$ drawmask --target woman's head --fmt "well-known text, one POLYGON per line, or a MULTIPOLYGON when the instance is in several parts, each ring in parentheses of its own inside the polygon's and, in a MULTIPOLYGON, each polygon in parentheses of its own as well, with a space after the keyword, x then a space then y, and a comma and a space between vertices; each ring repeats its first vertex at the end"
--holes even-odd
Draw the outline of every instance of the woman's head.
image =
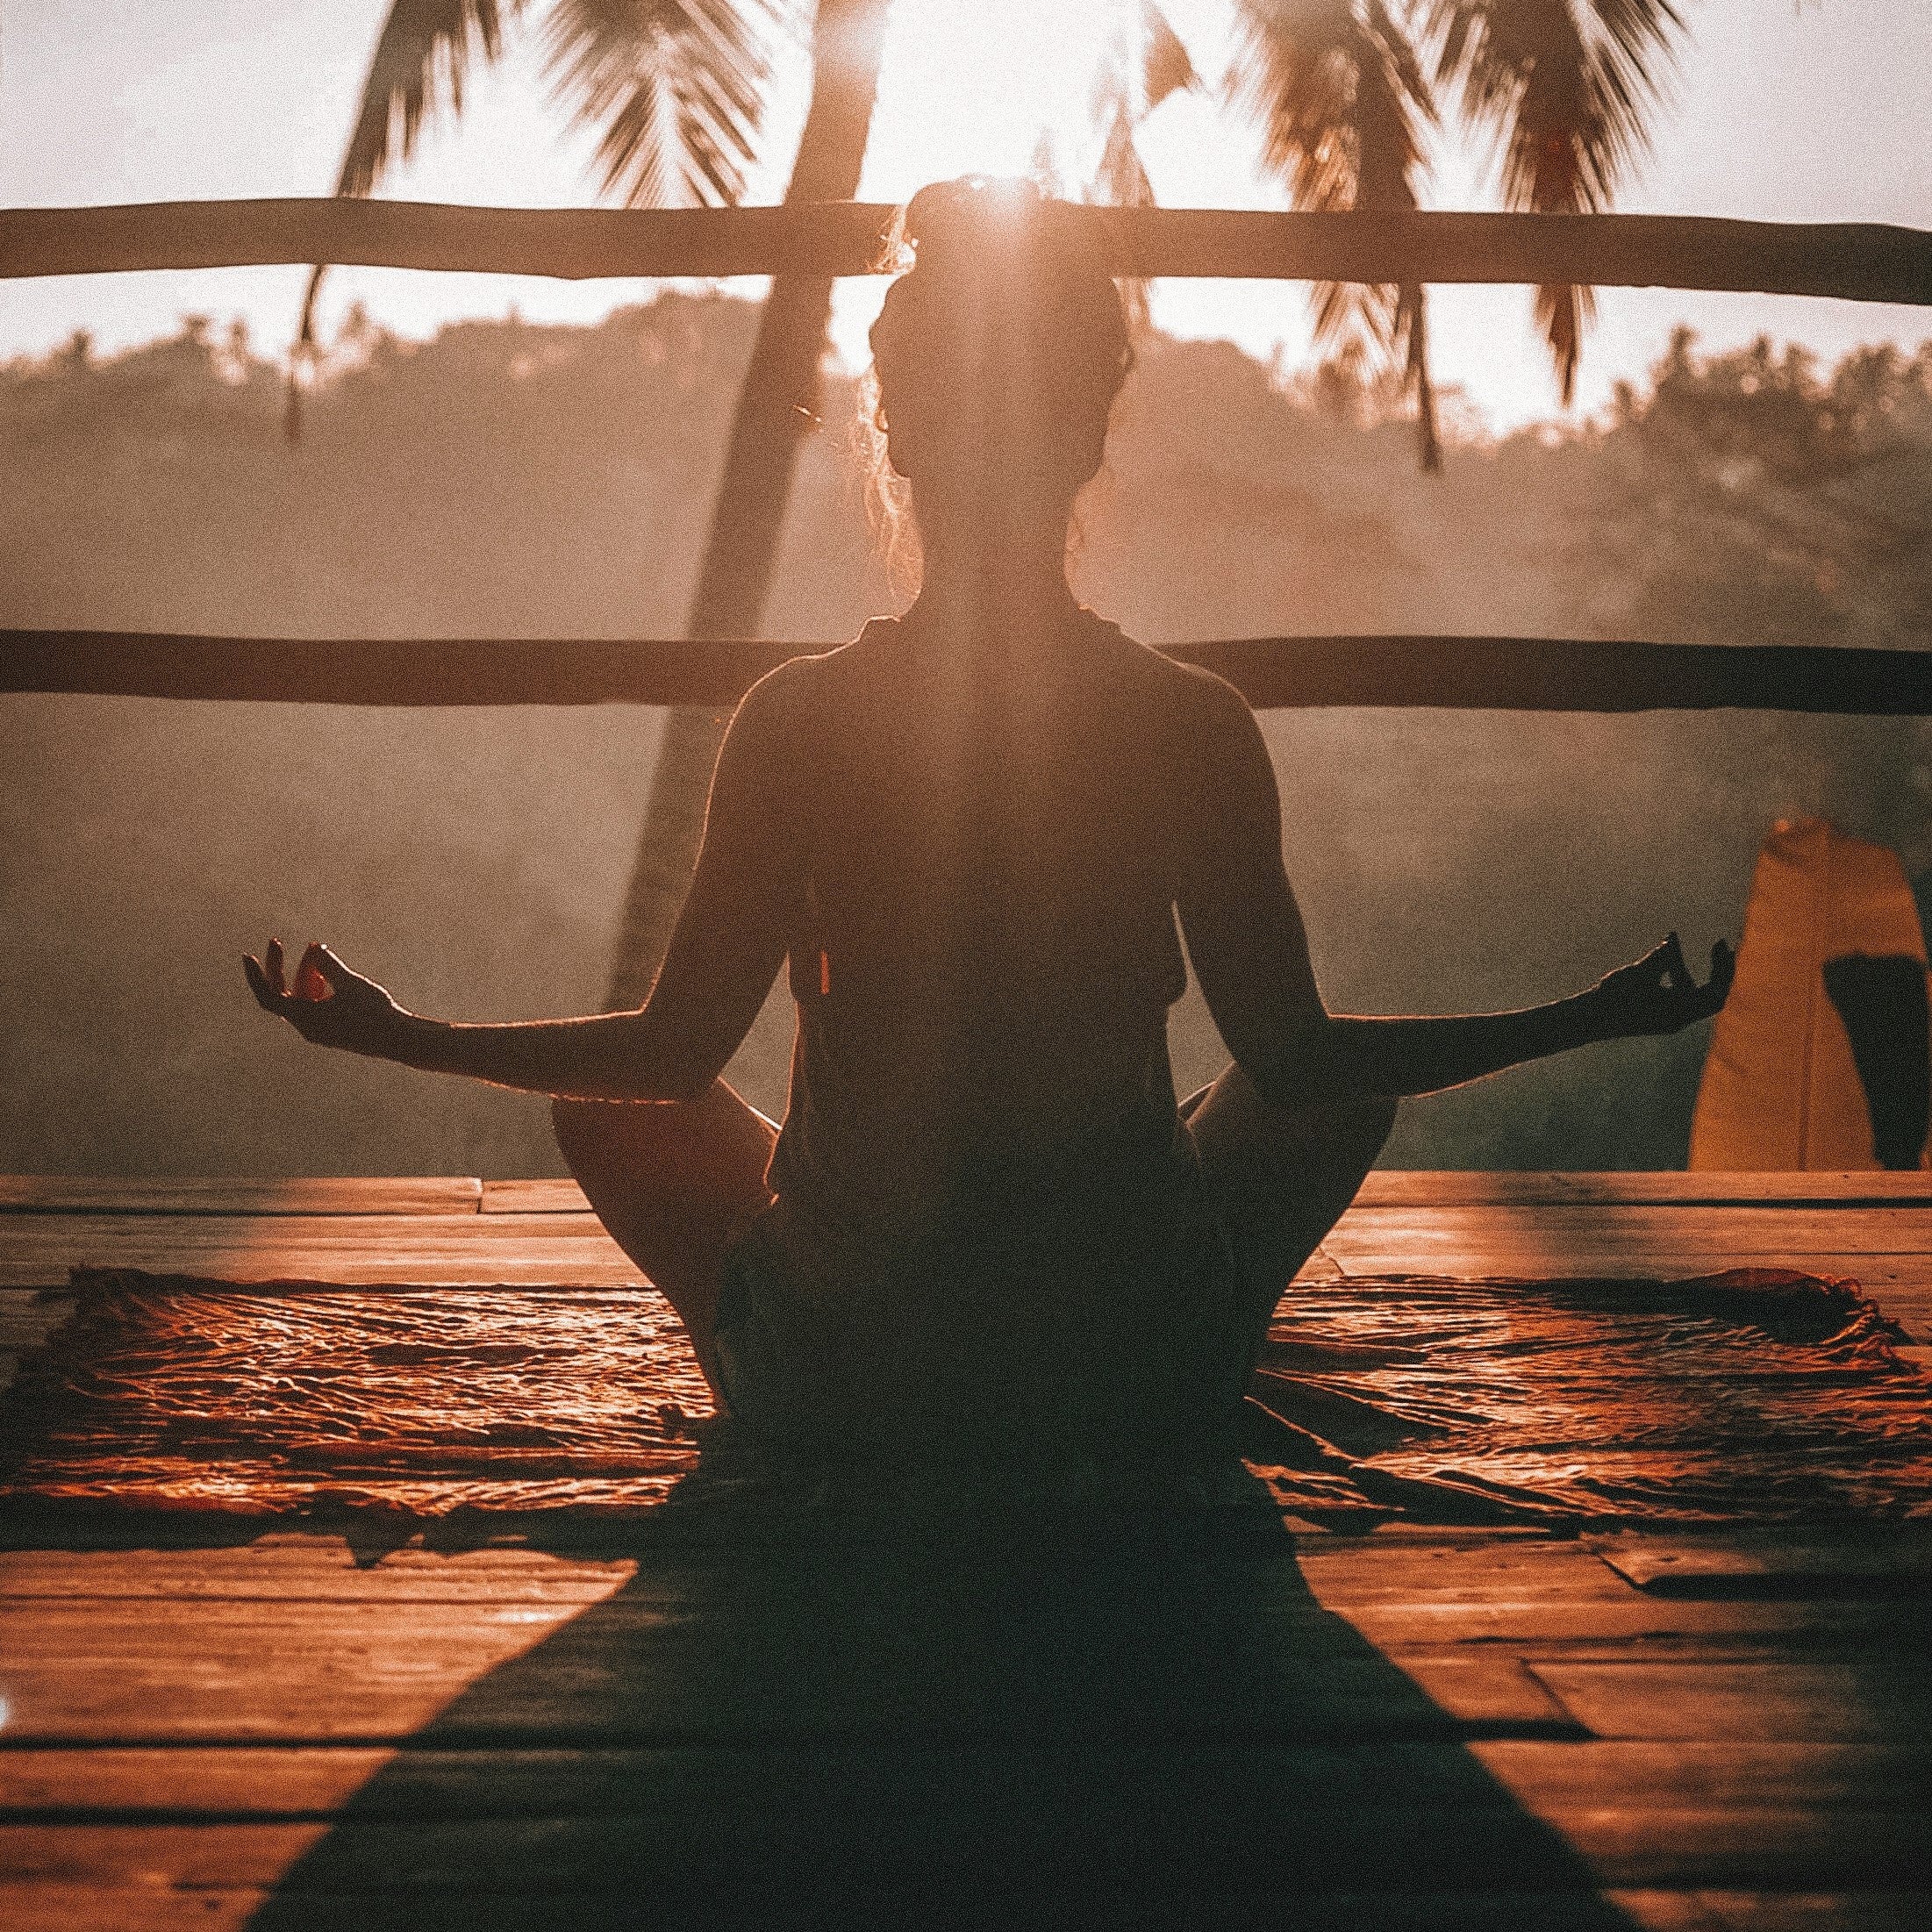
POLYGON ((1133 361, 1121 297, 1089 225, 1027 183, 968 179, 922 189, 905 211, 904 236, 914 251, 913 266, 893 282, 870 336, 890 465, 911 483, 925 538, 934 539, 935 519, 1065 516, 1075 495, 1099 468, 1109 412, 1133 361))

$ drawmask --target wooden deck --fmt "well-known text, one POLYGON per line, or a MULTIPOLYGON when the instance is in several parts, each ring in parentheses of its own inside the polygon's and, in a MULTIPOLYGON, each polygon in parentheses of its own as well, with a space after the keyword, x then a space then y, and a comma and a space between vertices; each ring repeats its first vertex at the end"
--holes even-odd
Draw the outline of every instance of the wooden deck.
MULTIPOLYGON (((1186 1541, 1173 1528, 1034 1544, 947 1537, 923 1548, 490 1545, 210 1529, 190 1519, 60 1536, 0 1518, 0 1926, 39 1928, 583 1928, 707 1923, 1134 1925, 1852 1932, 1932 1925, 1932 1528, 1575 1537, 1416 1528, 1186 1541)), ((602 1285, 636 1278, 566 1183, 0 1181, 0 1350, 31 1342, 61 1312, 41 1291, 83 1262, 259 1281, 602 1285)), ((1921 1345, 1932 1345, 1932 1188, 1924 1176, 1454 1175, 1376 1175, 1311 1271, 1535 1276, 1680 1276, 1753 1263, 1855 1277, 1921 1345)))

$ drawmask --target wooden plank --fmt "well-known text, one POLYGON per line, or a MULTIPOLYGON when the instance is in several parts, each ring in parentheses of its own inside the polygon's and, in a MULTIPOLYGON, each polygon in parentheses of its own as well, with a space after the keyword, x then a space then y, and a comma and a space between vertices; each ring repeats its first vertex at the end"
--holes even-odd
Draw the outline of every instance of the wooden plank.
MULTIPOLYGON (((0 1908, 11 1932, 237 1932, 267 1924, 278 1907, 274 1892, 261 1888, 201 1888, 180 1890, 151 1883, 122 1888, 90 1884, 15 1882, 0 1872, 0 1908)), ((357 1932, 382 1932, 407 1920, 411 1932, 428 1932, 433 1917, 453 1901, 437 1900, 426 1917, 420 1900, 397 1901, 339 1898, 311 1902, 304 1921, 316 1932, 354 1926, 357 1932)), ((462 1932, 489 1932, 496 1900, 463 1899, 455 1909, 468 1907, 462 1932)), ((590 1932, 580 1919, 574 1932, 590 1932)), ((495 1925, 504 1924, 499 1912, 495 1925)))
POLYGON ((0 1286, 63 1286, 76 1266, 126 1267, 160 1274, 202 1275, 236 1284, 306 1280, 361 1285, 477 1284, 619 1286, 640 1282, 638 1269, 608 1237, 594 1216, 581 1214, 483 1215, 473 1213, 437 1214, 276 1215, 24 1214, 0 1220, 0 1286))
MULTIPOLYGON (((1505 1655, 1427 1656, 1406 1654, 1390 1658, 1441 1712, 1475 1734, 1566 1736, 1582 1735, 1574 1716, 1543 1681, 1516 1657, 1505 1655)), ((1362 1688, 1373 1693, 1385 1664, 1363 1665, 1362 1688)), ((1346 1658, 1340 1668, 1347 1674, 1358 1667, 1346 1658)))
MULTIPOLYGON (((729 1573, 707 1584, 648 1575, 621 1596, 622 1575, 604 1578, 602 1597, 531 1595, 201 1598, 190 1614, 158 1620, 151 1599, 54 1597, 0 1602, 0 1627, 17 1695, 7 1735, 17 1739, 32 1724, 35 1699, 61 1693, 60 1672, 111 1668, 140 1673, 152 1683, 216 1681, 247 1694, 247 1664, 272 1651, 280 1662, 272 1677, 287 1678, 335 1652, 354 1655, 375 1683, 387 1673, 406 1679, 433 1672, 450 1683, 466 1679, 478 1658, 515 1655, 548 1632, 562 1631, 595 1603, 599 1614, 573 1638, 659 1648, 668 1660, 698 1655, 715 1634, 723 1644, 743 1634, 731 1615, 702 1608, 708 1592, 730 1587, 729 1573)), ((1442 1703, 1478 1721, 1538 1722, 1558 1715, 1546 1692, 1500 1651, 1436 1649, 1401 1653, 1400 1669, 1419 1681, 1442 1682, 1442 1703)), ((1348 1622, 1291 1597, 1255 1614, 1252 1628, 1302 1659, 1369 1660, 1348 1622)), ((1633 1596, 1638 1613, 1763 1618, 1771 1606, 1648 1605, 1633 1596)), ((963 1639, 928 1606, 920 1606, 935 1654, 962 1654, 977 1639, 963 1639)), ((1424 1605, 1428 1636, 1455 1629, 1456 1617, 1480 1621, 1492 1612, 1463 1606, 1439 1619, 1424 1605)), ((842 1627, 856 1644, 877 1636, 865 1620, 847 1617, 842 1627)), ((1393 1621, 1401 1610, 1377 1613, 1393 1621)))
POLYGON ((480 1208, 483 1213, 590 1213, 590 1205, 577 1182, 571 1178, 486 1179, 482 1184, 480 1208))
POLYGON ((636 1907, 662 1909, 704 1877, 712 1900, 748 1912, 773 1882, 798 1904, 858 1885, 897 1894, 939 1883, 1003 1892, 1020 1871, 1027 1892, 1120 1886, 1216 1899, 1280 1888, 1325 1893, 1490 1886, 1499 1878, 1586 1893, 1596 1884, 1685 1886, 1740 1885, 1793 1890, 1926 1884, 1932 1846, 1921 1819, 1895 1811, 1819 1815, 1762 1807, 1718 1811, 1599 1807, 1531 1821, 1501 1808, 1306 1806, 1270 1812, 1256 1802, 1218 1817, 1177 1807, 1177 1816, 1092 1817, 1114 1793, 1094 1791, 1075 1831, 1048 1806, 1028 1818, 985 1794, 962 1819, 907 1806, 841 1811, 830 1796, 780 1821, 751 1806, 682 1807, 632 1816, 155 1825, 0 1825, 0 1862, 21 1881, 115 1886, 161 1883, 192 1888, 287 1885, 296 1892, 425 1892, 476 1888, 527 1894, 634 1888, 636 1907))
MULTIPOLYGON (((1599 1894, 1560 1891, 1299 1894, 1292 1907, 1295 1932, 1921 1932, 1932 1919, 1932 1893, 1860 1891, 1835 1893, 1616 1888, 1599 1894)), ((12 1885, 4 1893, 10 1932, 227 1932, 286 1922, 295 1911, 304 1932, 635 1932, 634 1899, 625 1891, 504 1895, 449 1886, 434 1894, 305 1893, 291 1902, 268 1890, 224 1887, 113 1890, 57 1885, 12 1885)), ((1280 1897, 1233 1898, 1221 1892, 1199 1903, 1086 1893, 1066 1901, 993 1900, 1017 1914, 1039 1908, 1059 1913, 1055 1924, 1137 1924, 1180 1930, 1208 1921, 1221 1932, 1278 1932, 1284 1922, 1280 1897)), ((877 1901, 877 1922, 904 1922, 904 1900, 877 1901)), ((686 1907, 676 1914, 680 1925, 705 1924, 686 1907)))
POLYGON ((1654 1595, 1678 1598, 1717 1598, 1882 1592, 1932 1599, 1932 1525, 1875 1527, 1742 1527, 1717 1535, 1651 1534, 1594 1540, 1592 1546, 1600 1560, 1635 1586, 1654 1595))
MULTIPOLYGON (((426 1213, 590 1212, 578 1184, 569 1178, 368 1177, 112 1177, 75 1176, 0 1176, 0 1211, 214 1213, 426 1213)), ((1905 1208, 1932 1206, 1932 1173, 1750 1174, 1377 1170, 1365 1177, 1357 1208, 1431 1208, 1454 1206, 1737 1206, 1905 1208)))
MULTIPOLYGON (((770 206, 659 210, 490 208, 317 197, 0 211, 0 278, 310 262, 586 279, 802 273, 838 276, 881 273, 896 206, 837 202, 770 206)), ((1109 255, 1119 275, 1451 283, 1565 283, 1831 296, 1844 299, 1932 304, 1932 234, 1874 223, 1800 224, 1693 217, 1441 212, 1321 213, 1060 206, 1053 217, 1109 255)))
POLYGON ((595 1216, 576 1213, 486 1215, 473 1211, 445 1213, 357 1213, 194 1214, 100 1213, 23 1213, 0 1219, 0 1240, 9 1254, 30 1255, 85 1245, 108 1255, 136 1249, 340 1251, 351 1254, 392 1247, 426 1255, 540 1250, 599 1245, 608 1241, 595 1216))
POLYGON ((177 1603, 209 1599, 295 1602, 464 1603, 583 1605, 600 1601, 634 1576, 635 1560, 569 1558, 512 1546, 445 1554, 418 1547, 392 1550, 374 1559, 357 1556, 340 1536, 273 1534, 233 1549, 32 1549, 0 1550, 0 1600, 16 1604, 39 1599, 77 1599, 98 1604, 122 1598, 177 1603))
POLYGON ((0 211, 0 277, 200 268, 281 262, 397 267, 440 272, 490 272, 574 279, 788 273, 864 275, 876 271, 897 211, 892 205, 838 203, 722 210, 503 209, 354 198, 284 197, 0 211))
MULTIPOLYGON (((284 1293, 334 1287, 384 1288, 404 1292, 453 1286, 640 1291, 649 1286, 637 1267, 590 1215, 506 1215, 423 1218, 379 1238, 369 1238, 363 1219, 345 1217, 339 1234, 292 1229, 279 1217, 221 1226, 215 1217, 143 1217, 140 1226, 80 1217, 27 1217, 0 1226, 0 1292, 65 1289, 75 1267, 129 1268, 160 1277, 198 1277, 228 1287, 284 1293), (25 1239, 16 1230, 29 1219, 41 1226, 25 1239)), ((1342 1270, 1320 1256, 1298 1279, 1341 1279, 1342 1270)))
MULTIPOLYGON (((1601 1893, 1565 1891, 1299 1893, 1292 1907, 1295 1932, 1921 1932, 1932 1919, 1932 1893, 1864 1890, 1836 1893, 1614 1888, 1601 1893)), ((304 1932, 635 1932, 635 1899, 628 1891, 505 1895, 450 1886, 435 1893, 305 1893, 292 1901, 263 1888, 114 1889, 38 1883, 9 1886, 4 1894, 10 1932, 227 1932, 285 1922, 296 1912, 304 1932)), ((1057 1911, 1059 1924, 1140 1924, 1180 1930, 1209 1921, 1220 1932, 1280 1932, 1284 1908, 1280 1897, 1234 1898, 1221 1891, 1198 1903, 1095 1893, 1090 1887, 1077 1899, 1062 1901, 991 1900, 1014 1913, 1057 1911)), ((878 1902, 877 1922, 905 1922, 904 1900, 878 1902)), ((676 1916, 680 1925, 700 1924, 686 1903, 676 1916)))
MULTIPOLYGON (((648 1286, 634 1266, 619 1256, 525 1256, 424 1259, 414 1257, 362 1257, 330 1251, 282 1251, 257 1258, 232 1285, 279 1290, 290 1283, 428 1292, 449 1287, 608 1291, 648 1286)), ((0 1258, 0 1283, 46 1286, 65 1284, 68 1263, 64 1259, 54 1265, 0 1258)), ((199 1273, 225 1273, 228 1257, 156 1252, 125 1262, 164 1274, 186 1266, 199 1273)), ((76 1263, 89 1260, 85 1255, 74 1257, 76 1263)))
MULTIPOLYGON (((717 1748, 462 1750, 431 1748, 185 1747, 10 1750, 0 1753, 0 1818, 147 1821, 327 1815, 354 1800, 360 1818, 545 1816, 623 1812, 676 1785, 701 1778, 721 1758, 717 1748)), ((1508 1740, 1466 1744, 1428 1742, 1182 1748, 1170 1754, 1178 1776, 1199 1775, 1202 1761, 1218 1757, 1232 1773, 1267 1789, 1276 1804, 1374 1805, 1397 1792, 1413 1804, 1486 1806, 1513 1799, 1543 1814, 1612 1804, 1649 1809, 1921 1812, 1932 1800, 1932 1751, 1924 1746, 1775 1745, 1508 1740)), ((945 1769, 918 1750, 830 1745, 722 1755, 748 1771, 762 1759, 777 1778, 872 1783, 886 1792, 905 1778, 945 1769)))
POLYGON ((1338 1606, 1338 1614, 1382 1654, 1406 1662, 1412 1654, 1473 1644, 1498 1645, 1530 1662, 1549 1657, 1615 1661, 1640 1642, 1648 1658, 1685 1654, 1700 1660, 1759 1659, 1801 1649, 1809 1656, 1916 1649, 1926 1619, 1924 1602, 1650 1598, 1635 1594, 1621 1601, 1382 1604, 1338 1606))
POLYGON ((1677 1892, 1611 1891, 1606 1900, 1645 1932, 1922 1932, 1932 1921, 1932 1892, 1873 1888, 1860 1885, 1841 1891, 1816 1891, 1800 1893, 1702 1887, 1677 1892))
MULTIPOLYGON (((1857 1744, 1782 1741, 1768 1743, 1692 1740, 1551 1742, 1520 1739, 1478 1742, 1460 1748, 1512 1792, 1540 1814, 1612 1802, 1659 1807, 1678 1804, 1707 1808, 1748 1808, 1752 1805, 1820 1813, 1840 1809, 1921 1812, 1932 1800, 1932 1748, 1925 1744, 1857 1744)), ((1366 1761, 1376 1755, 1408 1781, 1413 1775, 1389 1758, 1386 1747, 1356 1748, 1366 1761)))
MULTIPOLYGON (((1932 649, 1657 643, 1492 637, 1353 634, 1212 640, 1157 647, 1179 662, 1202 666, 1229 680, 1256 708, 1407 707, 1603 713, 1739 707, 1814 713, 1918 716, 1932 712, 1932 649)), ((0 691, 286 703, 450 706, 612 703, 730 705, 776 663, 834 648, 831 644, 737 640, 294 640, 124 632, 0 630, 0 691)))
POLYGON ((1594 1735, 1606 1738, 1692 1739, 1762 1742, 1784 1739, 1850 1742, 1919 1742, 1932 1730, 1932 1667, 1922 1649, 1908 1659, 1874 1658, 1868 1661, 1692 1662, 1537 1662, 1529 1668, 1594 1735))
POLYGON ((598 1604, 197 1601, 190 1614, 157 1616, 152 1601, 44 1599, 0 1607, 11 1744, 344 1742, 429 1738, 445 1743, 596 1743, 863 1736, 1052 1735, 1056 1729, 1153 1740, 1199 1735, 1349 1738, 1575 1734, 1575 1725, 1543 1685, 1513 1657, 1485 1649, 1378 1658, 1348 1624, 1291 1595, 1250 1624, 1236 1668, 1089 1608, 1078 1635, 1121 1662, 1106 1669, 1086 1652, 1048 1664, 1060 1625, 1012 1643, 977 1613, 934 1585, 909 1594, 862 1565, 852 1577, 714 1573, 711 1583, 632 1585, 598 1604))
POLYGON ((1525 1253, 1562 1256, 1609 1250, 1698 1251, 1739 1257, 1808 1251, 1840 1254, 1932 1255, 1932 1207, 1924 1212, 1850 1207, 1819 1208, 1757 1206, 1692 1207, 1634 1204, 1606 1206, 1440 1206, 1423 1209, 1356 1206, 1346 1213, 1322 1244, 1345 1267, 1363 1255, 1399 1249, 1405 1253, 1456 1256, 1471 1251, 1525 1253))
POLYGON ((1358 1606, 1392 1604, 1630 1602, 1635 1594, 1627 1582, 1610 1573, 1581 1542, 1541 1535, 1511 1537, 1479 1531, 1454 1535, 1439 1532, 1393 1538, 1382 1532, 1365 1537, 1299 1540, 1296 1566, 1309 1591, 1325 1607, 1349 1612, 1358 1606))
POLYGON ((1907 1207, 1932 1206, 1932 1172, 1744 1173, 1658 1171, 1517 1171, 1376 1170, 1366 1177, 1356 1200, 1358 1207, 1427 1207, 1479 1206, 1737 1206, 1907 1207))
MULTIPOLYGON (((1556 1542, 1484 1549, 1392 1551, 1368 1563, 1353 1549, 1305 1552, 1297 1565, 1315 1599, 1385 1652, 1444 1649, 1459 1644, 1508 1642, 1518 1650, 1671 1640, 1745 1654, 1780 1642, 1848 1646, 1910 1636, 1917 1628, 1912 1606, 1661 1599, 1641 1594, 1580 1544, 1556 1542)), ((634 1561, 587 1562, 504 1548, 448 1556, 407 1548, 373 1563, 356 1562, 341 1539, 275 1535, 237 1549, 73 1552, 34 1550, 0 1553, 0 1598, 18 1607, 45 1602, 48 1615, 97 1614, 115 1600, 158 1599, 175 1603, 555 1606, 559 1614, 605 1599, 636 1575, 634 1561)), ((415 1628, 412 1610, 398 1628, 415 1628)))
MULTIPOLYGON (((360 1653, 290 1657, 283 1681, 262 1683, 260 1660, 204 1660, 186 1683, 180 1661, 31 1659, 9 1666, 19 1703, 8 1731, 18 1746, 326 1744, 430 1741, 448 1745, 798 1742, 816 1737, 990 1739, 1052 1735, 1057 1727, 1032 1704, 991 1711, 971 1696, 915 1696, 916 1686, 812 1696, 802 1686, 748 1705, 714 1676, 692 1683, 685 1661, 660 1658, 666 1679, 644 1692, 627 1667, 613 1696, 613 1668, 547 1668, 544 1684, 499 1684, 490 1673, 508 1658, 477 1649, 461 1656, 375 1654, 376 1679, 362 1678, 360 1653)), ((1514 1659, 1403 1659, 1401 1672, 1381 1660, 1313 1657, 1297 1661, 1298 1685, 1264 1707, 1197 1699, 1186 1711, 1126 1709, 1107 1699, 1090 1721, 1164 1745, 1176 1736, 1257 1731, 1274 1740, 1582 1736, 1582 1727, 1514 1659)))
MULTIPOLYGON (((104 1601, 116 1598, 283 1599, 310 1601, 580 1603, 597 1602, 639 1573, 637 1558, 569 1558, 513 1544, 447 1554, 411 1544, 373 1557, 335 1535, 278 1531, 233 1548, 0 1550, 0 1599, 78 1598, 104 1601)), ((1363 1538, 1303 1538, 1292 1560, 1296 1578, 1322 1607, 1342 1610, 1383 1604, 1632 1603, 1641 1600, 1631 1586, 1574 1540, 1477 1530, 1391 1537, 1385 1530, 1363 1538)), ((654 1571, 666 1567, 661 1555, 651 1559, 654 1571)))
POLYGON ((480 1205, 483 1184, 475 1177, 117 1177, 0 1175, 0 1212, 186 1215, 473 1215, 480 1205))

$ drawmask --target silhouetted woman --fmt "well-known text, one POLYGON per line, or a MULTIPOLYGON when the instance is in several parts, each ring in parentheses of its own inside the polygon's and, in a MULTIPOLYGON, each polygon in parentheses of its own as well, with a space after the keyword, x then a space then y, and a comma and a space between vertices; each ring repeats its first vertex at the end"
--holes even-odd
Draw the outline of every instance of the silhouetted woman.
POLYGON ((1323 1008, 1282 856, 1276 777, 1252 713, 1226 682, 1164 659, 1074 602, 1063 570, 1072 503, 1100 464, 1111 409, 1132 359, 1118 290, 1059 207, 1014 187, 968 182, 925 190, 907 211, 916 265, 894 281, 871 336, 890 464, 909 487, 924 561, 917 603, 836 651, 786 663, 744 698, 720 751, 698 869, 653 992, 640 1011, 516 1025, 454 1025, 414 1016, 318 947, 285 991, 279 946, 247 967, 257 998, 313 1041, 554 1096, 560 1147, 605 1226, 682 1316, 712 1385, 742 1428, 778 1455, 1027 1463, 1223 1457, 1267 1319, 1284 1288, 1353 1197, 1391 1129, 1399 1096, 1439 1090, 1593 1040, 1675 1030, 1718 1009, 1730 977, 1725 950, 1699 990, 1671 941, 1580 996, 1518 1013, 1451 1018, 1333 1018, 1323 1008), (784 964, 798 1011, 789 1106, 776 1130, 719 1079, 784 964), (1167 1052, 1166 1013, 1184 986, 1182 941, 1234 1062, 1213 1085, 1177 1108, 1167 1052))

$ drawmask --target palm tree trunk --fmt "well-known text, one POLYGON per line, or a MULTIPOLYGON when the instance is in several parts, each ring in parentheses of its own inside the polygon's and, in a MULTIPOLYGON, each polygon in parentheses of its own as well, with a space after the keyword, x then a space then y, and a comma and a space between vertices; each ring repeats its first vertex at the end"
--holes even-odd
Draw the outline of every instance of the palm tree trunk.
MULTIPOLYGON (((736 409, 703 562, 688 620, 688 634, 697 638, 756 635, 762 623, 801 439, 814 424, 833 284, 829 277, 779 276, 770 285, 736 409)), ((654 979, 691 877, 703 828, 711 776, 728 713, 703 707, 675 707, 667 714, 619 935, 607 998, 613 1007, 639 1005, 654 979)), ((812 98, 784 200, 790 202, 855 199, 868 140, 891 0, 819 0, 813 29, 812 98)))

